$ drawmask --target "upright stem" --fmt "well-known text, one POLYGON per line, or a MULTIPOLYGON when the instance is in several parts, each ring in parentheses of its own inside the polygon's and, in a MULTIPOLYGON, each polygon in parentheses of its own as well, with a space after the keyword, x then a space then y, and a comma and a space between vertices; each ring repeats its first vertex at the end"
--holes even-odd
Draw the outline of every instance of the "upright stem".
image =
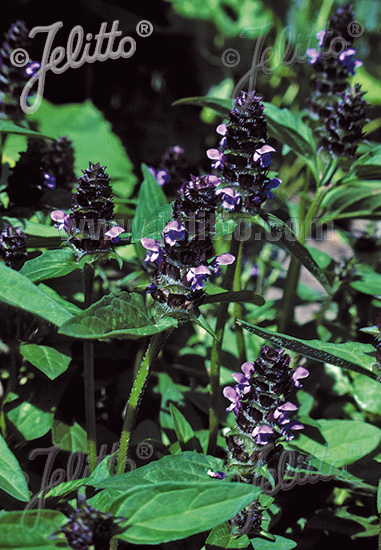
MULTIPOLYGON (((97 464, 96 433, 95 397, 94 372, 94 345, 92 341, 84 341, 84 376, 85 398, 86 425, 87 431, 87 438, 89 461, 89 467, 90 473, 94 470, 97 464)), ((90 265, 86 263, 84 270, 84 302, 85 308, 89 307, 93 301, 94 268, 90 265)))
MULTIPOLYGON (((207 454, 215 454, 219 424, 218 413, 218 406, 220 398, 220 369, 222 344, 225 327, 228 317, 228 303, 221 302, 218 307, 216 316, 217 318, 215 331, 216 337, 213 341, 211 352, 210 379, 210 393, 209 416, 209 437, 207 454)), ((232 264, 228 265, 223 284, 225 290, 232 291, 234 279, 237 261, 232 264)), ((237 240, 233 234, 230 248, 230 252, 237 259, 239 256, 241 242, 237 240)))
POLYGON ((169 335, 168 331, 153 336, 139 369, 131 391, 121 434, 116 474, 124 474, 126 461, 131 440, 132 431, 134 426, 137 413, 154 364, 160 351, 169 335))
MULTIPOLYGON (((242 365, 246 360, 246 353, 245 342, 244 338, 243 327, 237 324, 236 329, 236 334, 238 354, 239 360, 242 365)), ((242 290, 241 280, 242 272, 242 246, 240 246, 236 262, 235 277, 234 275, 233 290, 238 291, 242 290)), ((235 301, 234 306, 234 315, 237 320, 243 318, 243 308, 241 303, 235 301)))

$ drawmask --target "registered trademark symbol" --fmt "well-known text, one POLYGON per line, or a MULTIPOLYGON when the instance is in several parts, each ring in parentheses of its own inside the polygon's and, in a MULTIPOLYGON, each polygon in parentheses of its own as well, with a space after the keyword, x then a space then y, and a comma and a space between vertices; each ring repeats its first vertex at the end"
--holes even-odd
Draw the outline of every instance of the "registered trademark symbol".
POLYGON ((136 28, 136 31, 139 36, 143 37, 147 37, 151 35, 153 31, 153 27, 152 23, 147 20, 143 20, 138 23, 138 24, 136 28))
POLYGON ((364 27, 361 23, 353 21, 348 24, 347 30, 350 36, 354 38, 358 37, 362 35, 364 31, 364 27))

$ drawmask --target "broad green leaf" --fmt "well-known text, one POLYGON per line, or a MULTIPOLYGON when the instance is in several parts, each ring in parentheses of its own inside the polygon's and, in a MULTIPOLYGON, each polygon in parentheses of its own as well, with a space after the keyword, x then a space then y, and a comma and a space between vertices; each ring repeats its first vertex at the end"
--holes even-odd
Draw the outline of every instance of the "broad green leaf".
POLYGON ((289 443, 290 447, 295 447, 325 462, 339 468, 353 463, 372 452, 381 443, 381 430, 377 427, 364 422, 351 420, 329 420, 323 419, 315 421, 324 443, 311 438, 303 433, 298 434, 298 439, 289 443))
POLYGON ((206 550, 226 549, 230 548, 236 550, 242 548, 246 548, 250 545, 250 541, 247 535, 237 536, 232 534, 226 522, 213 528, 209 534, 206 540, 205 545, 206 550))
POLYGON ((71 361, 71 356, 61 352, 52 347, 34 344, 22 344, 20 346, 20 352, 22 356, 34 366, 42 372, 49 378, 53 380, 67 370, 71 361))
POLYGON ((360 179, 381 179, 381 146, 377 146, 370 151, 362 155, 355 161, 353 165, 353 169, 356 175, 360 179))
POLYGON ((7 411, 6 415, 8 419, 22 436, 28 441, 36 439, 43 436, 49 432, 53 425, 54 411, 50 410, 44 410, 33 403, 25 401, 7 411))
POLYGON ((355 277, 357 278, 349 283, 351 287, 363 293, 376 296, 381 296, 381 274, 374 271, 369 265, 363 264, 356 264, 356 270, 355 277))
POLYGON ((39 289, 41 289, 44 293, 52 298, 71 313, 74 315, 80 314, 83 310, 76 305, 66 300, 52 288, 44 283, 41 283, 37 285, 39 289))
POLYGON ((289 146, 293 152, 304 159, 310 168, 317 182, 318 180, 318 173, 316 165, 316 148, 311 129, 303 121, 300 117, 293 114, 290 110, 285 108, 281 109, 270 103, 264 102, 265 107, 264 112, 267 121, 269 134, 280 142, 280 144, 285 144, 289 146))
POLYGON ((107 172, 110 176, 113 189, 118 195, 126 198, 132 194, 137 179, 133 173, 133 167, 120 140, 112 131, 110 123, 106 120, 101 112, 89 101, 60 105, 54 105, 44 100, 35 114, 27 115, 27 119, 37 123, 41 132, 45 132, 55 137, 67 135, 72 141, 75 153, 75 165, 77 176, 82 175, 81 170, 88 168, 89 162, 98 163, 107 167, 107 172))
POLYGON ((264 305, 265 301, 261 295, 257 294, 250 290, 234 291, 230 292, 220 288, 221 292, 208 295, 205 295, 203 299, 203 304, 214 303, 227 302, 231 303, 235 302, 239 302, 252 303, 256 305, 260 306, 264 305))
POLYGON ((46 294, 26 277, 22 274, 8 267, 4 264, 0 264, 0 276, 1 280, 0 293, 0 301, 38 316, 57 326, 59 326, 72 317, 72 314, 58 302, 46 294))
POLYGON ((297 542, 279 535, 275 535, 275 541, 272 541, 257 537, 251 540, 252 547, 256 550, 291 550, 297 547, 297 542))
MULTIPOLYGON (((59 245, 62 241, 56 228, 51 224, 47 225, 40 223, 34 222, 24 218, 16 218, 5 216, 1 218, 1 219, 7 222, 14 227, 20 226, 27 237, 34 237, 38 238, 55 239, 59 245)), ((28 240, 28 246, 29 244, 29 238, 28 240)))
POLYGON ((140 186, 138 197, 138 201, 132 227, 132 242, 139 242, 142 236, 148 232, 145 228, 148 223, 149 229, 155 224, 155 232, 158 228, 158 224, 162 224, 167 214, 167 199, 162 189, 158 184, 156 179, 145 164, 142 164, 141 168, 143 176, 143 181, 140 186), (157 218, 157 222, 154 224, 155 217, 157 218))
MULTIPOLYGON (((0 435, 0 489, 7 493, 18 500, 25 502, 29 502, 29 492, 27 482, 19 464, 16 458, 9 448, 4 438, 0 435)), ((2 533, 0 531, 0 541, 2 537, 2 533)))
POLYGON ((381 180, 375 180, 370 181, 362 180, 356 180, 332 188, 328 190, 323 199, 321 205, 324 210, 323 221, 327 223, 331 220, 350 218, 359 218, 370 219, 380 214, 381 210, 381 180))
POLYGON ((192 427, 181 412, 170 402, 170 411, 173 421, 177 438, 179 442, 182 451, 190 450, 194 450, 202 453, 201 445, 194 432, 192 427))
POLYGON ((221 479, 207 482, 185 481, 179 482, 169 481, 156 483, 144 488, 140 487, 120 497, 113 506, 113 511, 115 515, 128 518, 121 526, 128 529, 117 537, 135 544, 157 544, 185 538, 198 533, 206 531, 233 517, 260 494, 260 488, 248 484, 223 482, 221 479))
POLYGON ((165 226, 171 218, 173 205, 171 202, 160 207, 148 216, 145 218, 139 219, 136 215, 133 221, 131 243, 140 243, 142 238, 151 238, 155 240, 160 240, 165 226))
POLYGON ((66 275, 79 268, 78 263, 76 262, 74 250, 70 247, 66 247, 56 250, 46 250, 41 255, 26 262, 20 271, 20 272, 28 277, 31 281, 36 282, 48 279, 57 278, 66 275))
POLYGON ((381 393, 378 384, 372 381, 367 378, 361 377, 356 377, 353 383, 353 397, 357 403, 365 412, 381 416, 381 393))
POLYGON ((78 452, 87 453, 87 435, 85 430, 76 422, 71 425, 66 424, 58 420, 54 420, 52 430, 52 440, 54 445, 58 446, 62 450, 74 453, 78 452))
POLYGON ((49 135, 31 130, 31 129, 14 124, 11 120, 0 120, 0 133, 11 134, 16 134, 25 136, 29 138, 41 138, 54 139, 53 135, 49 135))
POLYGON ((177 321, 168 317, 164 317, 156 322, 147 308, 143 297, 137 293, 122 292, 118 295, 112 295, 106 296, 78 315, 72 318, 61 326, 59 332, 71 337, 85 339, 106 339, 111 338, 134 339, 159 333, 177 326, 177 321))
POLYGON ((188 17, 193 19, 211 21, 224 37, 231 37, 238 36, 250 39, 260 36, 264 33, 271 27, 273 19, 272 13, 265 3, 258 0, 229 0, 228 4, 225 0, 169 0, 173 7, 174 11, 178 13, 184 17, 188 17))
POLYGON ((304 340, 294 337, 266 330, 239 319, 238 323, 251 332, 262 338, 271 342, 276 345, 297 353, 306 357, 325 363, 327 363, 362 374, 381 383, 381 378, 371 371, 374 361, 374 349, 372 345, 352 342, 337 344, 315 340, 304 340))
POLYGON ((381 514, 381 477, 380 480, 378 484, 377 495, 377 511, 380 516, 381 514))
POLYGON ((93 484, 94 487, 99 488, 111 489, 125 492, 138 487, 152 486, 157 483, 162 482, 207 482, 211 480, 208 474, 208 470, 216 471, 224 469, 224 464, 223 460, 215 457, 206 455, 191 451, 186 451, 174 456, 170 455, 153 462, 127 473, 116 476, 93 484))
POLYGON ((261 218, 269 224, 273 242, 283 244, 291 254, 293 254, 300 262, 316 279, 329 294, 332 290, 331 285, 324 272, 315 260, 308 249, 302 244, 298 240, 295 234, 288 225, 274 215, 261 213, 261 218))
POLYGON ((18 512, 0 512, 0 550, 55 550, 59 548, 68 548, 64 535, 62 533, 55 541, 51 538, 53 534, 59 531, 60 527, 68 522, 68 517, 58 511, 52 510, 25 510, 18 512))

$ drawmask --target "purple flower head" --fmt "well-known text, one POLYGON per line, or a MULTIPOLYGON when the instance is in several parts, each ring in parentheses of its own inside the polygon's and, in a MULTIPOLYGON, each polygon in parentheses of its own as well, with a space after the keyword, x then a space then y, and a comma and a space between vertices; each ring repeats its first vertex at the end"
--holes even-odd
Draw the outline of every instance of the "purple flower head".
POLYGON ((211 478, 215 478, 221 480, 223 480, 226 476, 226 474, 225 473, 221 471, 213 472, 213 471, 209 469, 207 473, 211 478))
POLYGON ((325 38, 327 34, 327 31, 325 30, 320 30, 316 35, 316 36, 318 39, 318 46, 320 49, 323 45, 325 38))
POLYGON ((362 61, 353 59, 353 56, 357 53, 355 49, 351 48, 348 49, 343 51, 339 54, 339 59, 344 67, 346 68, 351 75, 355 75, 355 69, 363 65, 362 61))
POLYGON ((308 377, 310 373, 309 372, 306 368, 302 367, 297 367, 293 373, 292 376, 292 380, 295 386, 296 387, 301 389, 302 385, 299 381, 301 379, 308 377))
POLYGON ((105 233, 105 237, 110 239, 112 243, 116 243, 120 241, 119 235, 125 231, 123 227, 119 226, 113 226, 111 229, 106 232, 105 233))
POLYGON ((25 76, 30 77, 37 73, 41 67, 41 64, 38 62, 32 62, 26 66, 24 72, 25 76))
POLYGON ((228 386, 224 388, 223 393, 224 397, 228 399, 231 403, 226 409, 227 413, 228 412, 234 411, 236 417, 237 417, 242 407, 241 400, 241 392, 237 386, 234 387, 228 386))
POLYGON ((265 445, 269 442, 269 438, 274 434, 274 431, 272 427, 268 425, 265 424, 260 426, 256 426, 252 433, 252 437, 253 437, 256 444, 261 445, 265 445))
POLYGON ((320 52, 317 49, 313 48, 309 48, 306 50, 306 54, 309 58, 308 63, 311 65, 315 64, 319 59, 321 56, 320 52))
POLYGON ((56 210, 51 213, 51 219, 55 222, 55 226, 59 231, 63 229, 69 234, 70 216, 71 215, 67 214, 62 210, 56 210))
POLYGON ((186 231, 185 227, 181 225, 178 221, 174 220, 166 224, 163 231, 163 239, 165 243, 172 247, 179 240, 184 240, 186 231))
POLYGON ((266 168, 270 166, 272 161, 270 153, 275 152, 274 148, 268 145, 265 145, 258 149, 254 152, 253 158, 254 162, 258 162, 259 161, 261 167, 266 168))
POLYGON ((282 182, 282 180, 281 179, 276 177, 277 178, 272 178, 266 186, 265 189, 266 196, 270 199, 273 199, 273 195, 271 191, 272 189, 276 189, 282 182))
POLYGON ((227 187, 227 188, 216 189, 216 196, 221 195, 222 203, 222 207, 228 210, 234 210, 236 206, 240 204, 241 198, 238 192, 237 192, 231 188, 227 187))
POLYGON ((214 272, 216 276, 220 276, 221 270, 220 266, 223 265, 229 265, 235 262, 235 258, 232 254, 228 253, 224 253, 224 254, 217 256, 212 263, 210 267, 214 272))
POLYGON ((50 189, 55 189, 56 185, 56 179, 54 176, 47 172, 44 172, 43 175, 44 181, 44 185, 50 189))
POLYGON ((148 165, 148 169, 155 178, 156 179, 159 186, 163 186, 165 184, 169 182, 170 177, 167 171, 168 170, 162 169, 156 170, 156 169, 148 165))
POLYGON ((203 289, 205 285, 205 282, 211 274, 211 272, 209 268, 205 266, 201 265, 201 266, 195 268, 191 268, 188 272, 186 276, 186 280, 191 283, 191 290, 194 291, 203 289))
POLYGON ((206 153, 209 159, 217 161, 211 166, 215 169, 222 168, 223 168, 225 160, 225 158, 223 154, 217 149, 208 149, 206 153))
POLYGON ((162 263, 163 257, 163 253, 161 248, 160 243, 150 238, 141 238, 141 245, 149 251, 146 255, 144 261, 144 265, 150 262, 155 263, 158 267, 162 263))

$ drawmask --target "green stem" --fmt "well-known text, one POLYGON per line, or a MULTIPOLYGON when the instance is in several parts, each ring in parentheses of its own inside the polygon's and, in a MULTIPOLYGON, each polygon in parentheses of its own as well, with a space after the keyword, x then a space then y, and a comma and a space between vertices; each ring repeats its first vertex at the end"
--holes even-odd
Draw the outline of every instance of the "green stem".
MULTIPOLYGON (((284 333, 293 321, 294 317, 294 312, 295 302, 301 267, 299 260, 294 256, 292 256, 290 262, 285 282, 283 293, 281 308, 279 315, 278 331, 284 333)), ((300 203, 299 211, 300 227, 300 233, 299 242, 304 245, 305 242, 315 218, 318 212, 325 193, 327 189, 326 186, 321 186, 317 191, 314 198, 311 203, 306 215, 304 214, 305 210, 305 200, 303 194, 300 203)), ((329 180, 333 175, 334 169, 330 171, 329 180)))
POLYGON ((138 372, 131 391, 124 420, 120 441, 116 474, 122 474, 125 470, 126 461, 131 440, 132 431, 134 426, 137 413, 154 364, 160 351, 169 335, 169 331, 154 335, 151 340, 138 372))
MULTIPOLYGON (((236 329, 236 334, 238 354, 239 359, 241 364, 246 361, 246 353, 245 342, 244 338, 243 327, 237 324, 236 329)), ((236 266, 234 279, 233 286, 233 291, 238 291, 242 290, 241 280, 242 270, 242 251, 243 247, 241 245, 239 248, 238 256, 236 260, 236 266)), ((244 317, 243 312, 243 307, 241 303, 235 301, 234 306, 234 317, 237 319, 241 319, 244 317)))
MULTIPOLYGON (((210 379, 210 393, 209 416, 209 437, 207 454, 215 454, 219 426, 218 411, 218 406, 220 398, 220 372, 222 344, 225 327, 228 317, 228 303, 220 303, 217 310, 216 316, 217 318, 215 332, 216 338, 213 340, 211 352, 210 379)), ((236 261, 232 264, 228 265, 223 284, 223 286, 226 290, 231 291, 233 287, 236 265, 236 261)), ((241 242, 237 240, 233 233, 230 249, 230 253, 234 255, 237 260, 239 253, 241 242)))
MULTIPOLYGON (((84 376, 85 398, 85 406, 88 450, 89 462, 89 467, 90 473, 94 470, 97 464, 96 433, 95 397, 94 370, 94 345, 92 341, 84 341, 84 376)), ((84 305, 86 309, 92 304, 93 300, 94 267, 86 263, 84 270, 84 305)))

